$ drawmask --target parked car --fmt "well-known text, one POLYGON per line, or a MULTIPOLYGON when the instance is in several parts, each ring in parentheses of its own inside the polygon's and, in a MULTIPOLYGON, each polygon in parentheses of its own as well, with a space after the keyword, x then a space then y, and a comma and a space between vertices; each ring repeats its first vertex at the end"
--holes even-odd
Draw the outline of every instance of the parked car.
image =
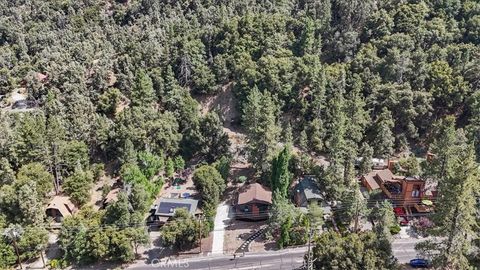
POLYGON ((414 259, 410 260, 409 264, 411 267, 418 268, 426 268, 430 266, 430 262, 429 260, 417 258, 418 259, 414 259))

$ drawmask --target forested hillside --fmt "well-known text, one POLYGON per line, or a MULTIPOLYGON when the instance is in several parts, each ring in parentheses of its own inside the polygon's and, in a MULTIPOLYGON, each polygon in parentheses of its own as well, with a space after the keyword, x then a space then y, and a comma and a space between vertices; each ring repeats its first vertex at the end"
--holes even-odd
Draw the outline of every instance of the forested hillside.
MULTIPOLYGON (((480 158, 480 2, 473 0, 250 0, 236 1, 202 0, 0 0, 0 92, 7 100, 13 91, 23 91, 35 105, 33 110, 18 112, 3 107, 0 112, 0 229, 14 223, 28 225, 43 221, 42 213, 34 213, 35 205, 40 207, 55 183, 67 184, 63 189, 80 205, 105 164, 115 164, 115 173, 148 174, 142 164, 159 162, 154 173, 181 156, 186 162, 194 158, 211 163, 228 154, 229 142, 222 126, 229 125, 247 135, 247 157, 259 174, 268 172, 271 160, 279 152, 278 142, 290 142, 311 154, 324 154, 330 159, 332 175, 339 175, 347 181, 352 177, 355 157, 368 155, 384 159, 407 150, 425 154, 440 119, 453 114, 456 128, 463 128, 468 139, 475 143, 480 158), (205 96, 214 96, 232 86, 240 117, 231 121, 212 111, 203 116, 198 99, 205 96)), ((146 184, 143 188, 153 197, 157 189, 146 184)))

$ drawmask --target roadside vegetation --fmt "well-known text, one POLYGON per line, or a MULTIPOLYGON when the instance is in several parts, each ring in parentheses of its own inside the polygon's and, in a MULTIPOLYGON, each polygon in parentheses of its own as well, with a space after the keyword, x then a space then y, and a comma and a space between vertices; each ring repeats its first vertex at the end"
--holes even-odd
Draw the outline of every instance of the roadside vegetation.
MULTIPOLYGON (((212 229, 216 209, 226 188, 233 155, 244 157, 255 171, 254 179, 270 187, 274 194, 270 234, 281 248, 306 243, 309 231, 322 227, 319 211, 313 216, 298 211, 293 205, 288 190, 294 178, 304 174, 315 174, 329 201, 341 202, 342 234, 331 232, 316 235, 314 252, 316 269, 392 269, 390 242, 393 223, 390 216, 392 205, 380 203, 374 207, 362 197, 356 178, 370 170, 372 157, 387 159, 400 154, 405 157, 399 164, 404 173, 421 176, 438 183, 438 196, 429 233, 445 240, 420 244, 418 249, 432 257, 435 267, 446 269, 464 269, 478 264, 477 217, 478 206, 480 141, 480 3, 476 0, 312 0, 253 1, 169 0, 52 0, 0 1, 0 97, 8 101, 18 90, 37 106, 28 111, 16 110, 10 106, 0 107, 0 232, 0 268, 11 268, 18 260, 14 246, 18 245, 20 262, 37 257, 47 247, 50 219, 46 218, 45 207, 54 195, 67 195, 79 210, 77 215, 64 219, 58 239, 65 259, 59 263, 87 264, 105 260, 127 262, 134 260, 139 247, 149 242, 143 221, 153 201, 165 184, 185 168, 197 165, 192 179, 202 198, 206 234, 212 229), (92 189, 106 178, 118 180, 124 187, 117 200, 101 210, 92 208, 92 189), (232 109, 220 106, 204 113, 198 100, 219 95, 227 89, 233 91, 238 115, 227 119, 225 111, 232 109), (237 153, 230 153, 231 143, 224 127, 246 135, 246 147, 237 153), (360 216, 374 219, 373 232, 358 233, 356 222, 360 216), (431 162, 419 163, 415 157, 428 153, 434 154, 431 162), (328 166, 320 166, 315 160, 320 156, 328 158, 328 166), (355 163, 357 157, 363 158, 356 170, 355 163)), ((180 211, 164 229, 163 241, 173 246, 193 246, 200 236, 190 234, 200 225, 187 213, 180 211)))

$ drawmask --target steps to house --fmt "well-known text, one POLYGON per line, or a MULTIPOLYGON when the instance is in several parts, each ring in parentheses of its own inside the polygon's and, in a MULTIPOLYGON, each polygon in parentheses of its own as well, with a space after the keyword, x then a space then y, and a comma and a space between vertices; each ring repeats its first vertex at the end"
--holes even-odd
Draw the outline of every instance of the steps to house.
POLYGON ((237 249, 235 253, 241 253, 248 252, 249 250, 250 245, 253 241, 259 237, 264 234, 267 228, 266 227, 260 229, 248 237, 246 241, 237 249))

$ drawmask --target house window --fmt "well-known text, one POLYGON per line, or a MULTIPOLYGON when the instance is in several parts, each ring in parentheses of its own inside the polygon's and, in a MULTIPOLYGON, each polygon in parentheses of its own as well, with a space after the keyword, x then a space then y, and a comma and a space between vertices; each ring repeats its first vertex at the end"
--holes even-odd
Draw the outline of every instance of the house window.
POLYGON ((412 192, 412 197, 416 198, 420 197, 420 185, 414 185, 412 192))

